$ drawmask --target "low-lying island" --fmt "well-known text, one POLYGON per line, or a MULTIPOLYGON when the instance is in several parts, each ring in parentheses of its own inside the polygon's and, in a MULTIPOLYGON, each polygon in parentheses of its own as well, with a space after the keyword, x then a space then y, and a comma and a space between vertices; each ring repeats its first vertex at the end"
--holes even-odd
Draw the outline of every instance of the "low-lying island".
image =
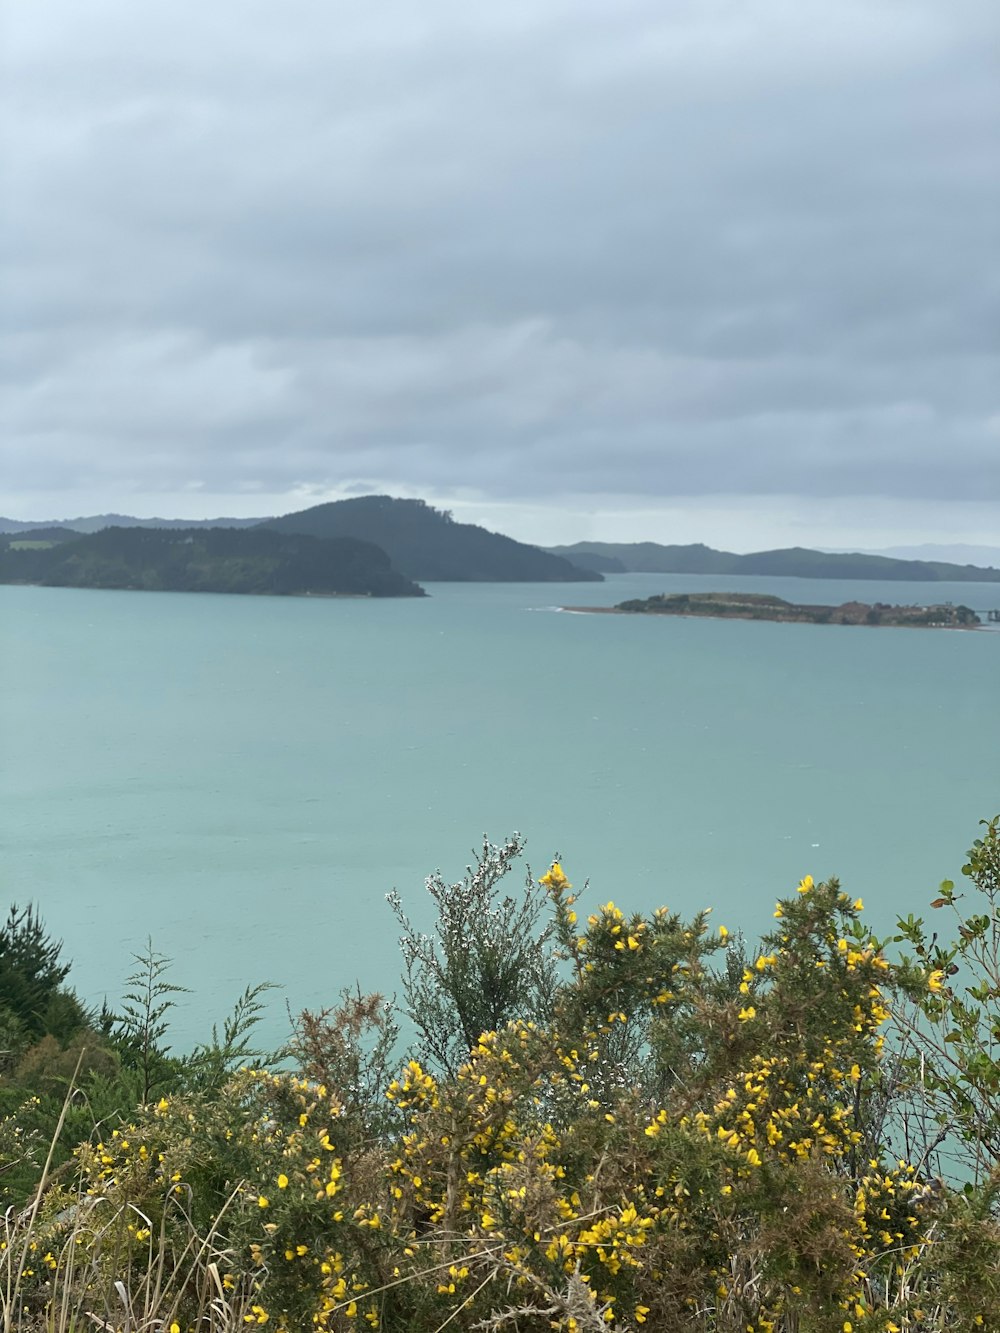
POLYGON ((646 614, 765 620, 798 623, 920 628, 978 628, 982 622, 976 612, 964 605, 943 604, 903 606, 880 603, 869 604, 853 601, 836 606, 795 604, 767 594, 718 592, 662 594, 623 602, 613 607, 565 607, 567 611, 624 614, 646 614))

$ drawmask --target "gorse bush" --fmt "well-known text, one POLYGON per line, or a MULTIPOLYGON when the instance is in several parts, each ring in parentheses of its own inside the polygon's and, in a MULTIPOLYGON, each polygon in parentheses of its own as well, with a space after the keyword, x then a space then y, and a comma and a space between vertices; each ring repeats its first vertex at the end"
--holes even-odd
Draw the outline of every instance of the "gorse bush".
MULTIPOLYGON (((679 1333, 910 1333, 1000 1328, 1000 1235, 995 1140, 1000 1114, 992 1043, 999 1031, 995 901, 1000 853, 996 820, 969 855, 969 904, 947 885, 936 903, 960 912, 955 945, 927 938, 921 921, 902 922, 895 939, 878 940, 863 923, 861 900, 807 876, 776 906, 774 927, 752 953, 702 913, 689 921, 666 909, 645 916, 606 902, 584 914, 560 862, 512 896, 501 891, 523 845, 486 843, 461 884, 427 881, 438 919, 433 935, 416 933, 396 896, 390 901, 403 932, 403 1009, 415 1034, 412 1051, 396 1059, 397 1027, 385 1000, 345 991, 337 1008, 300 1017, 283 1064, 231 1071, 235 1035, 213 1078, 197 1078, 197 1061, 77 1144, 71 1164, 7 1214, 5 1312, 8 1328, 360 1330, 425 1333, 459 1330, 660 1330, 679 1333), (954 1179, 936 1176, 946 1152, 965 1154, 954 1179)), ((12 1113, 0 1128, 6 1152, 39 1156, 12 1113)))
POLYGON ((1000 1160, 1000 819, 984 822, 985 834, 975 842, 961 871, 969 885, 963 893, 951 881, 945 881, 930 906, 950 915, 955 939, 942 941, 938 930, 929 934, 922 918, 901 919, 895 941, 908 943, 913 952, 898 969, 899 989, 911 999, 911 1009, 898 1008, 910 1079, 920 1087, 926 1137, 933 1134, 924 1152, 944 1148, 956 1165, 954 1169, 981 1184, 997 1171, 1000 1160))

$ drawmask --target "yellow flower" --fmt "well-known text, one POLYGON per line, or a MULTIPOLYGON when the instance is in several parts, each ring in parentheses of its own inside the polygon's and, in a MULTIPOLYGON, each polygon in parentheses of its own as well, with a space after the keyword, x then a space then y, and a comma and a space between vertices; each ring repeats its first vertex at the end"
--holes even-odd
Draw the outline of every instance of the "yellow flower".
POLYGON ((864 910, 864 905, 863 901, 860 897, 855 899, 853 905, 855 910, 860 911, 864 910))
POLYGON ((283 1189, 288 1188, 289 1180, 286 1174, 282 1173, 278 1175, 277 1182, 279 1189, 283 1189))
POLYGON ((560 863, 554 860, 550 869, 546 874, 542 876, 539 882, 546 887, 556 889, 563 889, 571 887, 571 885, 564 873, 560 863))
POLYGON ((719 935, 722 940, 726 940, 729 935, 729 931, 724 925, 719 927, 719 935))
POLYGON ((746 1021, 751 1020, 756 1017, 756 1011, 754 1006, 750 1005, 740 1010, 738 1017, 740 1021, 746 1021))
POLYGON ((814 882, 811 875, 806 875, 800 882, 798 886, 797 891, 802 894, 808 893, 814 886, 814 882))
POLYGON ((265 1209, 269 1207, 269 1199, 263 1195, 258 1196, 258 1205, 261 1209, 265 1209))
POLYGON ((944 971, 939 970, 933 970, 928 977, 928 987, 932 992, 939 993, 943 988, 944 971))

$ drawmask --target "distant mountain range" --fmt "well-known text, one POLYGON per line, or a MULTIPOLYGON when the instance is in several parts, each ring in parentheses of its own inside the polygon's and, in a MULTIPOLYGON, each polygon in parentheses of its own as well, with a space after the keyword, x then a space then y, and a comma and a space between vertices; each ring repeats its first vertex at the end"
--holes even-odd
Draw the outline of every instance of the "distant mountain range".
POLYGON ((936 562, 949 562, 963 565, 968 564, 983 567, 1000 567, 1000 546, 991 546, 960 544, 943 544, 925 543, 920 545, 891 547, 880 549, 863 550, 864 554, 879 555, 902 559, 936 562))
POLYGON ((223 517, 203 520, 154 518, 146 519, 113 513, 61 520, 25 521, 0 517, 0 534, 34 533, 39 529, 69 529, 76 533, 92 533, 109 527, 172 528, 188 529, 217 527, 230 528, 241 528, 254 527, 271 520, 267 518, 233 518, 223 517))
MULTIPOLYGON (((36 568, 40 579, 17 578, 23 581, 45 581, 111 577, 95 553, 102 547, 76 548, 82 534, 94 535, 106 530, 182 532, 189 547, 196 532, 264 532, 311 537, 318 540, 349 539, 370 544, 384 553, 393 571, 409 581, 600 581, 604 574, 630 572, 792 576, 810 578, 952 582, 1000 582, 1000 567, 920 557, 943 552, 990 554, 994 548, 899 548, 898 552, 831 552, 799 547, 746 554, 733 553, 698 544, 580 542, 573 545, 538 548, 471 524, 455 522, 449 513, 435 509, 422 500, 368 496, 326 503, 280 517, 253 519, 221 518, 209 520, 141 519, 112 513, 57 522, 0 519, 0 548, 8 548, 0 563, 0 580, 12 581, 6 570, 36 568), (30 550, 61 546, 72 542, 74 552, 28 559, 30 550)), ((224 538, 197 545, 204 558, 223 550, 224 538)), ((145 567, 131 582, 93 586, 143 586, 143 579, 159 577, 145 567)), ((141 547, 127 540, 122 550, 139 553, 141 547)), ((217 574, 225 582, 233 572, 217 574)), ((381 573, 375 584, 385 584, 381 573)))
POLYGON ((742 555, 714 549, 701 544, 683 545, 661 545, 654 543, 626 543, 583 542, 573 545, 547 548, 553 553, 604 573, 624 572, 677 573, 724 575, 762 575, 836 579, 893 580, 923 582, 1000 582, 1000 569, 923 560, 903 560, 881 555, 854 553, 832 553, 797 547, 742 555))

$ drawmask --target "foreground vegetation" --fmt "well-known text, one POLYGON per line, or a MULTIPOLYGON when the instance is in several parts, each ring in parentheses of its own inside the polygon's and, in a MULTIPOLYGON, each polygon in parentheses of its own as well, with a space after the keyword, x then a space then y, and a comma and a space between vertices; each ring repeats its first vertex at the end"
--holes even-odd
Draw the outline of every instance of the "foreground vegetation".
POLYGON ((5 1329, 46 1330, 408 1330, 669 1330, 728 1333, 860 1333, 1000 1328, 1000 1308, 1000 820, 991 821, 969 854, 963 891, 946 882, 930 907, 953 925, 931 933, 913 916, 882 941, 862 923, 862 900, 808 876, 776 905, 774 929, 752 950, 708 917, 630 913, 610 901, 585 912, 559 863, 515 893, 504 891, 522 844, 485 845, 460 884, 426 881, 437 917, 431 936, 414 929, 397 894, 389 897, 402 937, 400 1005, 350 992, 330 1012, 301 1014, 287 1049, 268 1058, 250 1047, 263 996, 253 989, 203 1047, 179 1059, 166 1046, 172 992, 164 962, 150 949, 138 962, 119 1013, 87 1014, 65 984, 68 970, 33 910, 13 909, 0 938, 0 1020, 5 1026, 0 1153, 7 1204, 0 1253, 0 1297, 5 1329), (401 1054, 396 1016, 413 1038, 401 1054))

